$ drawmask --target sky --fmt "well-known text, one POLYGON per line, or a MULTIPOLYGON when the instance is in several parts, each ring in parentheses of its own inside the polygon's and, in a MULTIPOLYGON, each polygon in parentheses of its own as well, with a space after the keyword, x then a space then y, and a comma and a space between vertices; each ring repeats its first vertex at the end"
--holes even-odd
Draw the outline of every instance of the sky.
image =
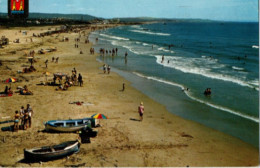
MULTIPOLYGON (((80 14, 87 14, 92 15, 98 17, 107 18, 130 17, 145 17, 168 18, 182 18, 205 19, 227 21, 258 21, 258 0, 29 0, 29 12, 46 13, 80 14)), ((8 0, 0 0, 0 12, 7 13, 7 4, 8 0)))

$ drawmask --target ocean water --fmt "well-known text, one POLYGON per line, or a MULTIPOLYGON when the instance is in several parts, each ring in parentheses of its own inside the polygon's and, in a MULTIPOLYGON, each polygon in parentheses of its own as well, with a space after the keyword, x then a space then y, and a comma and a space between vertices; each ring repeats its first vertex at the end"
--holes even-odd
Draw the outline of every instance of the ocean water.
POLYGON ((189 120, 195 121, 212 128, 239 138, 246 142, 258 147, 259 135, 259 43, 258 23, 214 22, 201 23, 196 22, 192 23, 178 22, 174 23, 160 23, 140 25, 124 26, 93 32, 90 36, 90 40, 94 43, 94 47, 97 52, 101 47, 109 51, 118 47, 118 54, 114 56, 108 53, 98 59, 109 65, 120 74, 133 83, 133 86, 161 104, 165 105, 170 112, 189 120), (211 88, 212 92, 211 96, 205 96, 203 93, 206 88, 211 88), (129 53, 125 60, 125 52, 129 53), (94 41, 98 37, 98 42, 94 41))

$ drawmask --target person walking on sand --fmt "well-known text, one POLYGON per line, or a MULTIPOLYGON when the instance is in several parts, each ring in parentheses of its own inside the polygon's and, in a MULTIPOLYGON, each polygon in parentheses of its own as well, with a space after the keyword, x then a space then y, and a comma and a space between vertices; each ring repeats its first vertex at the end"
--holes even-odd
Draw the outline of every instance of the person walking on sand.
POLYGON ((18 112, 19 111, 15 111, 14 122, 14 131, 17 132, 18 132, 19 128, 19 120, 20 116, 18 112))
POLYGON ((123 83, 122 93, 125 89, 125 83, 123 83))
POLYGON ((48 68, 48 58, 45 62, 46 68, 48 68))
POLYGON ((111 67, 109 66, 111 65, 108 65, 107 70, 108 74, 110 74, 111 67))
POLYGON ((144 120, 143 119, 144 109, 143 102, 141 102, 139 108, 138 106, 138 110, 140 117, 140 121, 144 120))
POLYGON ((104 73, 106 73, 106 65, 104 63, 103 68, 104 73))

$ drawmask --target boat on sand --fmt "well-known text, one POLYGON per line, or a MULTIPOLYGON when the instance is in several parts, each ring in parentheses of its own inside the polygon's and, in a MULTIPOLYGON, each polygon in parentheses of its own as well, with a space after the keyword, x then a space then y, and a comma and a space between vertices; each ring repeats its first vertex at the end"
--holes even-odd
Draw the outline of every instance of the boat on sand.
POLYGON ((58 159, 72 154, 78 152, 80 148, 80 144, 77 139, 74 141, 70 141, 64 142, 58 145, 48 146, 39 147, 30 149, 24 149, 24 157, 26 161, 30 161, 34 162, 39 161, 46 161, 58 159))
POLYGON ((76 132, 89 127, 90 128, 92 128, 93 123, 94 125, 95 120, 91 118, 84 118, 82 119, 64 120, 55 120, 47 121, 45 124, 45 130, 49 132, 76 132))

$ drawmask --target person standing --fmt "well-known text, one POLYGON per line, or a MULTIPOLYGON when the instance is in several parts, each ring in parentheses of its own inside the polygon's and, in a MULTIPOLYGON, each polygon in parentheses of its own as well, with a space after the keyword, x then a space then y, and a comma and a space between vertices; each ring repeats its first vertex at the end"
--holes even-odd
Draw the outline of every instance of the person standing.
POLYGON ((46 68, 48 68, 48 58, 45 62, 46 68))
POLYGON ((20 112, 21 124, 22 128, 24 128, 24 115, 25 111, 24 110, 24 106, 21 106, 20 112))
POLYGON ((138 110, 140 117, 140 121, 144 120, 143 119, 144 109, 143 102, 141 102, 139 108, 138 106, 138 110))
POLYGON ((161 63, 165 62, 164 61, 164 54, 162 57, 161 63))
POLYGON ((26 130, 29 126, 29 114, 27 110, 24 110, 24 125, 23 129, 26 130))
POLYGON ((78 79, 79 85, 82 86, 83 84, 82 76, 79 72, 78 79))
POLYGON ((108 74, 110 74, 111 67, 109 66, 111 65, 108 65, 107 70, 108 74))
POLYGON ((27 104, 28 120, 29 124, 29 128, 31 128, 32 122, 32 117, 33 111, 30 105, 31 104, 27 104))
POLYGON ((103 68, 104 73, 106 73, 106 65, 104 63, 103 68))
POLYGON ((18 112, 19 111, 15 111, 14 122, 14 131, 17 132, 18 132, 19 128, 19 120, 20 116, 18 112))
POLYGON ((122 93, 125 89, 125 83, 123 83, 122 93))

